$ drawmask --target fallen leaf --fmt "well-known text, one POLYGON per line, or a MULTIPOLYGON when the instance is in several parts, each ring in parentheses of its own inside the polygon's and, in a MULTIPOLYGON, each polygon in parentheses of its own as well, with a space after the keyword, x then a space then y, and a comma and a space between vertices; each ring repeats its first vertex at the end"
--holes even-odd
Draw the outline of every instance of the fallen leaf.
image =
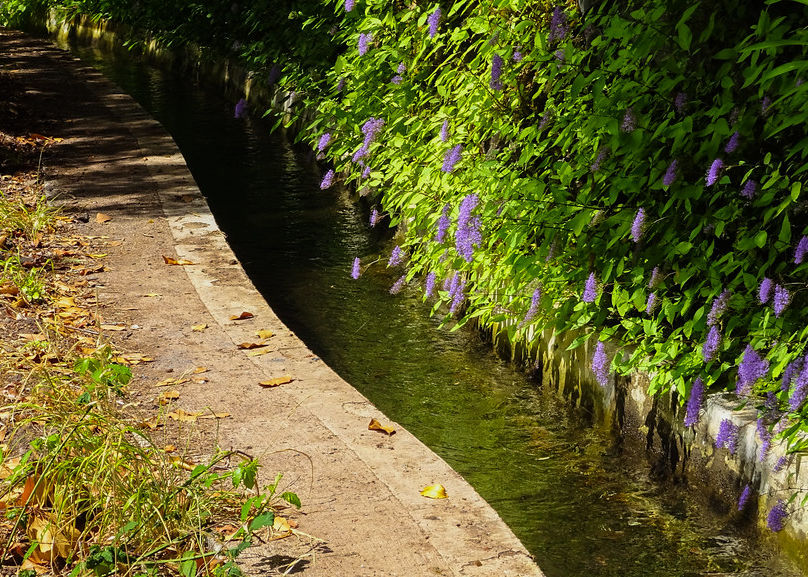
POLYGON ((255 333, 260 339, 265 340, 271 338, 275 334, 271 331, 263 329, 260 329, 255 333))
POLYGON ((248 353, 247 356, 250 357, 254 357, 264 355, 272 351, 272 349, 266 348, 259 348, 261 349, 254 350, 248 353))
POLYGON ((125 324, 124 325, 114 324, 102 324, 101 327, 102 330, 115 331, 123 331, 127 328, 125 324))
POLYGON ((209 382, 209 380, 203 377, 194 377, 190 380, 195 383, 200 384, 204 384, 208 382, 209 382))
POLYGON ((108 222, 112 220, 112 217, 104 213, 103 213, 98 212, 96 216, 96 221, 99 223, 104 223, 108 222))
POLYGON ((274 519, 273 528, 274 531, 283 532, 291 531, 291 526, 287 519, 276 515, 274 519))
POLYGON ((150 418, 141 422, 140 424, 140 428, 147 428, 153 430, 163 426, 163 423, 159 421, 157 415, 150 418))
POLYGON ((283 376, 276 378, 259 382, 259 385, 265 388, 277 387, 283 384, 289 383, 295 380, 290 376, 283 376))
POLYGON ((179 196, 179 199, 186 203, 188 203, 192 202, 195 198, 195 196, 190 194, 187 194, 179 196))
POLYGON ((189 460, 183 459, 177 456, 173 456, 169 459, 174 465, 187 471, 193 471, 196 466, 193 462, 189 460))
POLYGON ((421 495, 432 499, 441 499, 448 498, 445 487, 440 484, 436 484, 425 487, 420 493, 421 495))
POLYGON ((146 297, 162 297, 162 294, 158 293, 147 293, 142 296, 146 297))
POLYGON ((8 283, 0 286, 0 295, 10 295, 15 296, 19 294, 19 288, 12 284, 8 283))
POLYGON ((95 254, 88 254, 89 257, 95 259, 99 259, 104 258, 108 256, 108 253, 99 253, 95 254))
POLYGON ((156 387, 161 387, 182 384, 188 382, 190 379, 186 377, 179 377, 177 378, 171 378, 165 379, 159 382, 154 385, 156 387))
POLYGON ((200 414, 199 419, 222 419, 230 417, 231 415, 230 413, 222 412, 217 413, 215 412, 213 413, 200 414))
POLYGON ((166 264, 171 265, 192 265, 196 263, 185 259, 176 259, 168 257, 163 254, 163 258, 166 264))
POLYGON ((153 362, 154 358, 146 356, 139 353, 127 353, 117 356, 112 360, 117 363, 133 365, 137 365, 141 363, 153 362))
POLYGON ((368 426, 368 430, 374 430, 386 433, 388 435, 393 435, 396 431, 394 427, 388 425, 386 426, 382 425, 376 418, 372 418, 368 426))
POLYGON ((255 315, 249 312, 245 311, 238 315, 234 315, 230 317, 230 320, 244 320, 254 318, 255 315))
POLYGON ((193 374, 199 374, 203 373, 208 372, 209 369, 206 367, 198 367, 193 370, 193 374))
POLYGON ((209 327, 208 326, 208 325, 203 323, 203 324, 194 325, 191 327, 193 332, 202 332, 209 327))
POLYGON ((175 452, 176 450, 176 446, 170 444, 165 446, 164 446, 163 450, 167 453, 175 452))
POLYGON ((166 405, 172 401, 180 398, 180 392, 173 390, 165 391, 159 395, 157 400, 160 405, 166 405))
POLYGON ((166 416, 174 420, 181 422, 191 422, 196 420, 203 414, 200 412, 188 412, 181 409, 176 409, 175 411, 169 412, 166 416))
POLYGON ((259 348, 267 346, 266 343, 260 342, 256 343, 250 342, 245 342, 238 345, 237 345, 239 349, 249 349, 247 350, 259 348))

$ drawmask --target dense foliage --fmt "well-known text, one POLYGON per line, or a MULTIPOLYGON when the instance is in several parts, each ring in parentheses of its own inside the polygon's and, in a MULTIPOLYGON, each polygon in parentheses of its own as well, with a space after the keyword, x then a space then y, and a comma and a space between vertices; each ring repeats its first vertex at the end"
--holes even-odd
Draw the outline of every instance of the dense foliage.
MULTIPOLYGON (((760 408, 759 434, 764 447, 772 434, 783 434, 796 452, 803 449, 808 395, 808 230, 803 187, 808 169, 808 83, 808 33, 805 0, 776 0, 765 3, 662 1, 601 2, 583 16, 575 4, 557 7, 540 0, 459 1, 424 4, 370 0, 214 2, 199 3, 64 0, 62 9, 111 17, 159 34, 167 41, 195 40, 235 54, 268 79, 296 92, 303 109, 317 113, 302 135, 326 166, 323 189, 337 182, 356 187, 374 206, 370 221, 400 228, 402 241, 389 263, 403 273, 391 292, 420 283, 438 315, 504 326, 513 342, 529 340, 544 330, 581 332, 570 348, 610 339, 621 344, 624 352, 610 359, 601 345, 594 346, 593 369, 598 381, 639 368, 652 374, 651 392, 674 391, 687 405, 689 426, 697 420, 702 390, 730 389, 760 408)), ((358 278, 365 254, 345 268, 358 278)), ((32 3, 12 0, 9 9, 32 3)))

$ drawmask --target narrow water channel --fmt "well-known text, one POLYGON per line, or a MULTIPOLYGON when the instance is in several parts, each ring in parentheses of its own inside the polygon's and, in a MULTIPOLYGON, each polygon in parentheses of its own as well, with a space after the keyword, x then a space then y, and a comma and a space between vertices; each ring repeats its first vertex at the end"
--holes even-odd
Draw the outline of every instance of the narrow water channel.
POLYGON ((319 190, 319 178, 312 166, 257 117, 241 120, 233 118, 233 105, 216 92, 127 57, 74 47, 74 51, 117 83, 164 125, 175 138, 232 247, 257 287, 280 317, 318 355, 388 415, 398 421, 450 463, 494 507, 531 552, 548 577, 605 577, 725 575, 783 577, 801 574, 764 539, 760 541, 737 514, 712 512, 690 494, 699 487, 651 483, 646 464, 622 457, 612 432, 594 422, 591 416, 529 382, 522 373, 497 358, 475 332, 440 330, 416 291, 390 296, 387 290, 394 280, 381 263, 356 281, 348 276, 354 255, 366 262, 385 250, 383 235, 369 227, 362 212, 336 192, 319 190))

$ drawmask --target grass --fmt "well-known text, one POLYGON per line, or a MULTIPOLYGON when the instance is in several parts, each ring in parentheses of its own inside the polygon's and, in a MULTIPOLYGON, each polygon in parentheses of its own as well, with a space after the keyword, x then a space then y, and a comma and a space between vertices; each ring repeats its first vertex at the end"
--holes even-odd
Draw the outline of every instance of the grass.
MULTIPOLYGON (((0 564, 16 566, 20 574, 121 575, 240 575, 237 557, 263 532, 275 532, 275 509, 281 501, 300 506, 296 494, 275 495, 280 479, 259 489, 257 461, 236 451, 217 451, 204 463, 192 463, 187 456, 175 456, 176 448, 160 447, 127 408, 126 388, 132 376, 128 366, 116 363, 112 347, 87 331, 76 333, 55 311, 64 295, 65 274, 54 280, 59 258, 46 250, 60 223, 58 215, 37 192, 36 179, 29 179, 29 185, 17 187, 19 195, 0 191, 0 384, 0 539, 0 564), (22 319, 38 319, 38 333, 22 344, 13 323, 22 319)), ((73 317, 80 307, 71 305, 73 317)))

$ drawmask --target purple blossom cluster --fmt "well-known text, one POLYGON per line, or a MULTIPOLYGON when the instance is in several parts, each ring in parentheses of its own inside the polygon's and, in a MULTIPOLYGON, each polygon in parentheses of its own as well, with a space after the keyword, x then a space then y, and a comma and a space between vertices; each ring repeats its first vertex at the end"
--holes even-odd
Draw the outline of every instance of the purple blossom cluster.
POLYGON ((355 0, 345 0, 344 7, 345 11, 350 13, 353 9, 355 5, 355 0))
POLYGON ((457 229, 455 237, 457 251, 467 262, 471 262, 473 258, 474 247, 479 246, 482 240, 480 229, 481 224, 479 216, 472 216, 472 213, 479 203, 479 196, 475 194, 469 194, 463 198, 460 205, 457 223, 457 229))
POLYGON ((541 296, 541 292, 540 288, 536 288, 533 293, 530 306, 523 319, 518 328, 520 328, 530 322, 535 316, 537 314, 540 303, 541 296))
POLYGON ((707 173, 706 178, 706 185, 711 186, 715 184, 720 176, 722 170, 724 166, 723 160, 717 157, 712 163, 707 173))
POLYGON ((731 454, 734 454, 737 448, 737 443, 739 431, 739 427, 731 422, 729 419, 723 419, 720 424, 718 433, 715 440, 715 444, 716 448, 727 448, 731 454))
POLYGON ((648 286, 649 289, 654 289, 660 285, 662 278, 659 266, 655 266, 652 271, 649 281, 648 286))
POLYGON ((606 158, 607 154, 607 149, 601 149, 598 153, 594 162, 590 167, 590 172, 597 172, 600 168, 602 161, 606 158))
POLYGON ((234 118, 240 119, 245 117, 247 112, 248 106, 247 102, 244 98, 240 98, 235 106, 234 114, 234 118))
POLYGON ((775 473, 780 471, 784 467, 788 464, 788 457, 784 455, 777 460, 777 461, 772 469, 775 473))
POLYGON ((361 265, 359 257, 356 257, 353 262, 351 272, 351 276, 354 280, 358 279, 361 273, 360 265, 361 265))
POLYGON ((781 498, 770 511, 767 517, 767 527, 774 532, 779 532, 784 528, 786 519, 788 516, 788 512, 785 503, 781 498))
POLYGON ((426 278, 425 285, 425 296, 428 298, 434 296, 435 293, 437 276, 435 272, 429 272, 426 278))
POLYGON ((742 359, 738 367, 738 375, 736 385, 736 394, 741 395, 745 395, 751 393, 752 386, 760 379, 765 377, 769 369, 769 361, 763 358, 753 349, 751 345, 747 345, 743 354, 742 359))
POLYGON ((636 118, 632 108, 628 108, 625 112, 621 125, 621 129, 625 132, 633 132, 636 128, 636 118))
POLYGON ((678 114, 684 114, 685 108, 687 104, 687 94, 683 92, 680 92, 675 95, 674 100, 674 106, 678 114))
POLYGON ((498 91, 503 89, 503 85, 501 79, 503 60, 499 54, 494 54, 491 66, 491 74, 489 86, 493 91, 498 91))
POLYGON ((644 229, 645 221, 645 212, 644 208, 640 208, 637 212, 633 221, 631 229, 631 235, 632 239, 636 244, 640 241, 644 229))
POLYGON ((676 179, 678 166, 678 162, 675 158, 669 165, 667 169, 663 178, 663 186, 667 187, 671 186, 676 179))
POLYGON ((727 154, 733 153, 737 148, 739 144, 740 139, 740 135, 738 131, 735 131, 731 136, 724 149, 727 154))
POLYGON ((719 296, 715 298, 707 317, 707 322, 708 326, 714 326, 727 309, 729 298, 729 291, 725 289, 725 290, 721 292, 719 296))
POLYGON ((713 360, 721 345, 721 335, 717 325, 713 325, 710 329, 703 347, 702 352, 703 359, 705 363, 709 363, 713 360))
POLYGON ((406 275, 402 275, 391 287, 389 290, 389 294, 398 294, 403 288, 406 283, 406 275))
POLYGON ((758 292, 758 299, 760 304, 766 304, 770 297, 774 282, 769 277, 764 277, 760 284, 758 292))
POLYGON ((652 315, 655 311, 658 306, 658 301, 656 293, 654 291, 648 295, 646 305, 646 314, 652 315))
POLYGON ((403 77, 401 75, 397 74, 398 75, 394 75, 391 79, 391 83, 396 85, 400 85, 403 81, 403 77))
POLYGON ((794 264, 798 265, 802 264, 805 257, 806 253, 808 253, 808 236, 802 236, 796 247, 794 255, 794 264))
POLYGON ((520 50, 516 49, 513 53, 512 57, 513 61, 517 63, 522 61, 523 59, 523 54, 520 50))
POLYGON ((449 121, 447 118, 442 124, 439 135, 441 142, 447 142, 449 137, 449 121))
POLYGON ((369 222, 371 227, 375 227, 378 222, 380 218, 380 214, 376 208, 373 208, 371 212, 369 222))
POLYGON ((329 169, 324 176, 322 180, 320 185, 320 189, 323 190, 330 188, 333 185, 335 177, 335 173, 333 169, 329 169))
POLYGON ((758 184, 755 180, 749 179, 744 185, 741 191, 741 196, 749 200, 751 200, 755 196, 757 192, 758 184))
POLYGON ((610 364, 611 364, 605 352, 605 344, 600 340, 596 346, 592 359, 591 368, 597 381, 601 386, 605 387, 608 383, 610 364))
POLYGON ((684 420, 684 426, 689 427, 694 426, 698 423, 704 395, 704 385, 701 378, 697 378, 693 383, 686 407, 686 412, 684 420))
POLYGON ((757 420, 756 427, 757 433, 761 441, 758 459, 762 464, 765 460, 771 445, 772 435, 763 418, 758 418, 757 420))
POLYGON ((372 40, 372 34, 368 33, 360 33, 358 40, 358 52, 361 57, 366 54, 369 48, 370 43, 372 40))
POLYGON ((564 39, 567 33, 567 18, 566 14, 560 6, 555 7, 551 17, 550 28, 547 39, 549 43, 564 39))
POLYGON ((462 145, 458 144, 450 149, 445 153, 443 164, 441 170, 446 173, 451 173, 454 169, 456 164, 461 160, 462 154, 462 145))
POLYGON ((438 8, 428 16, 427 21, 429 29, 429 34, 430 38, 434 38, 437 35, 439 23, 441 18, 441 12, 440 8, 438 8))
POLYGON ((786 392, 790 390, 792 382, 794 381, 795 377, 799 375, 802 369, 803 362, 803 358, 799 357, 790 362, 785 368, 782 376, 781 391, 786 392))
POLYGON ((364 136, 363 143, 360 147, 354 154, 352 158, 353 162, 358 162, 362 159, 367 156, 370 146, 375 140, 385 123, 383 119, 375 117, 371 117, 365 122, 361 128, 361 130, 364 136))
POLYGON ((774 288, 773 305, 773 309, 776 317, 780 317, 782 313, 791 301, 791 296, 788 290, 784 287, 778 284, 774 288))
POLYGON ((793 389, 789 398, 789 406, 790 410, 795 412, 799 410, 805 402, 808 395, 808 362, 804 358, 802 365, 801 370, 793 376, 791 382, 793 385, 793 389))
POLYGON ((317 149, 318 152, 322 152, 330 143, 332 139, 331 133, 324 133, 320 138, 318 142, 317 149))
POLYGON ((342 92, 342 91, 345 87, 347 81, 345 77, 341 77, 338 82, 337 87, 337 93, 342 92))
POLYGON ((594 302, 597 297, 598 293, 597 282, 594 272, 589 274, 589 276, 585 284, 585 287, 582 296, 582 301, 585 302, 590 303, 594 302))
POLYGON ((751 495, 751 487, 747 484, 744 488, 739 498, 737 507, 739 511, 743 511, 751 495))
POLYGON ((396 245, 392 251, 388 261, 388 267, 394 267, 399 265, 403 263, 404 257, 404 253, 400 246, 396 245))
POLYGON ((451 220, 449 215, 451 210, 451 205, 447 203, 444 206, 442 210, 442 214, 438 221, 437 230, 435 238, 435 242, 440 243, 444 242, 446 235, 451 223, 451 220))
POLYGON ((466 281, 461 277, 459 272, 455 272, 448 284, 447 290, 451 299, 450 314, 456 313, 460 308, 465 299, 465 293, 464 295, 466 281))

